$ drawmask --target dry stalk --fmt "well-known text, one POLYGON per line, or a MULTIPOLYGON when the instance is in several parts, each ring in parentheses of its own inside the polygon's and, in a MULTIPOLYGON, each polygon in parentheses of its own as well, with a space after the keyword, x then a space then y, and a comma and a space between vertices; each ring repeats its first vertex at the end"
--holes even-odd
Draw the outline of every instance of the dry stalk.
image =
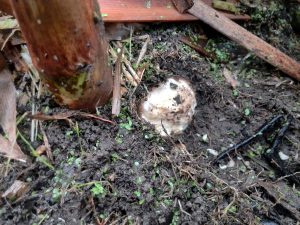
MULTIPOLYGON (((138 76, 136 72, 133 68, 130 61, 124 56, 123 57, 123 61, 125 65, 129 71, 136 82, 139 83, 140 81, 138 76)), ((112 43, 116 46, 115 47, 119 48, 121 47, 121 43, 119 42, 115 43, 112 43)), ((127 49, 123 50, 126 51, 126 50, 127 49)))
MULTIPOLYGON (((133 86, 137 86, 137 82, 138 83, 133 77, 132 73, 131 73, 126 69, 129 68, 122 63, 121 67, 122 69, 122 71, 127 81, 133 86)), ((114 61, 115 62, 116 62, 118 57, 116 52, 110 45, 109 51, 114 61)))
POLYGON ((116 63, 115 70, 114 85, 113 90, 112 109, 112 115, 118 116, 120 112, 121 104, 121 62, 124 48, 122 48, 122 49, 118 56, 116 63))
POLYGON ((150 36, 148 36, 145 41, 141 50, 139 56, 137 60, 136 64, 137 68, 144 57, 147 51, 147 48, 150 41, 150 36))
POLYGON ((122 64, 122 71, 124 75, 127 80, 132 86, 137 87, 138 85, 138 84, 134 79, 130 73, 128 71, 124 64, 122 64))
POLYGON ((5 40, 2 45, 1 50, 2 52, 3 50, 11 37, 15 34, 16 31, 19 31, 19 29, 13 29, 6 39, 5 40))

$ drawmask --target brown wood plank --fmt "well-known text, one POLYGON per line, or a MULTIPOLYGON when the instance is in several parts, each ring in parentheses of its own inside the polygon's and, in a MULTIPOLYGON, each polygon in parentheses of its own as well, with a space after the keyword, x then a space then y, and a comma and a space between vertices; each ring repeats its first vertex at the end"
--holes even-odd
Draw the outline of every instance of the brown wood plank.
MULTIPOLYGON (((98 0, 101 10, 102 14, 104 14, 104 21, 107 22, 161 22, 184 21, 189 21, 200 20, 197 18, 189 14, 180 14, 174 7, 171 0, 98 0)), ((228 18, 235 20, 248 20, 251 18, 246 15, 239 15, 224 13, 228 18)), ((207 4, 211 5, 212 0, 202 0, 207 4)))

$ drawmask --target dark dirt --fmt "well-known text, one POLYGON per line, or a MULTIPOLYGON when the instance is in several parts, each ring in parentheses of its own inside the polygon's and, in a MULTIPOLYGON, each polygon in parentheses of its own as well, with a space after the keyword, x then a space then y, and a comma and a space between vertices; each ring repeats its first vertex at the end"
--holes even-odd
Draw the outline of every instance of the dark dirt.
MULTIPOLYGON (((151 44, 143 62, 149 65, 142 83, 131 98, 131 90, 123 97, 121 115, 114 119, 117 125, 91 120, 73 119, 73 127, 64 121, 43 122, 43 125, 53 153, 55 170, 51 170, 33 158, 33 162, 30 166, 1 159, 1 174, 7 171, 7 176, 1 176, 0 194, 8 189, 16 179, 28 182, 31 191, 15 202, 0 200, 0 224, 6 225, 21 224, 67 225, 78 224, 217 224, 270 224, 295 225, 300 223, 300 189, 287 179, 282 178, 264 158, 263 153, 270 147, 266 141, 258 140, 236 155, 230 156, 234 164, 227 168, 223 168, 230 160, 226 159, 221 161, 221 166, 213 166, 209 163, 215 158, 207 149, 220 151, 250 135, 265 122, 274 116, 280 114, 293 116, 292 124, 281 146, 280 150, 289 156, 287 166, 296 172, 300 151, 300 83, 292 80, 274 68, 254 57, 232 42, 208 29, 211 48, 219 50, 219 58, 210 62, 179 41, 181 35, 197 36, 198 24, 160 24, 147 27, 141 34, 150 34, 151 44), (150 88, 173 75, 183 77, 190 81, 197 95, 198 106, 193 122, 182 135, 164 140, 157 135, 151 127, 138 118, 137 105, 150 88), (235 73, 240 84, 235 91, 230 86, 223 77, 222 72, 225 66, 235 73), (133 122, 129 129, 122 128, 121 124, 128 123, 128 119, 133 122), (208 135, 208 141, 202 138, 208 135)), ((274 28, 264 27, 263 34, 255 21, 245 26, 270 41, 276 27, 279 31, 277 42, 280 48, 298 60, 300 59, 300 51, 294 41, 299 42, 299 37, 294 33, 287 35, 281 32, 281 27, 274 22, 274 28)), ((49 106, 49 113, 55 113, 63 111, 45 95, 39 102, 40 110, 49 106)), ((17 128, 30 140, 30 119, 26 119, 17 128)), ((133 41, 134 57, 138 56, 142 41, 133 41)), ((19 115, 31 110, 30 101, 27 106, 18 108, 19 115)), ((101 115, 110 116, 110 105, 99 110, 101 115)), ((29 155, 28 147, 19 139, 22 149, 29 155)), ((271 15, 264 15, 270 20, 277 16, 278 10, 271 15)), ((40 139, 32 145, 36 148, 44 142, 40 139)), ((286 19, 284 26, 291 28, 286 19)), ((203 31, 207 29, 203 24, 203 31)))

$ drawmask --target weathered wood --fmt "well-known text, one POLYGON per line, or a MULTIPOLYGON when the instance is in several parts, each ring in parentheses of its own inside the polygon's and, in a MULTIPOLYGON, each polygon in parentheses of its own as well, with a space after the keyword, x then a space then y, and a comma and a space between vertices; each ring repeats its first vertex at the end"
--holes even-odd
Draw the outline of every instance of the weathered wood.
MULTIPOLYGON (((250 51, 262 59, 266 61, 291 77, 297 80, 300 80, 300 65, 298 62, 272 46, 253 34, 226 17, 221 13, 215 10, 200 0, 193 0, 193 4, 188 4, 188 9, 180 8, 180 11, 186 11, 195 16, 232 40, 236 42, 250 51)), ((175 5, 181 2, 187 0, 173 0, 175 3, 175 5)))
MULTIPOLYGON (((106 16, 103 18, 104 22, 114 23, 115 22, 151 22, 158 21, 162 22, 181 21, 190 21, 199 20, 199 18, 189 14, 180 14, 173 6, 171 0, 150 0, 151 4, 145 4, 148 2, 145 0, 98 0, 102 12, 106 16)), ((223 12, 224 15, 233 20, 250 20, 250 17, 247 15, 237 15, 229 13, 223 12)), ((9 14, 12 14, 12 10, 10 9, 8 4, 9 0, 0 0, 0 11, 1 9, 9 14)), ((211 5, 213 0, 203 0, 206 4, 211 5)), ((238 2, 235 0, 231 0, 228 2, 238 2)))
MULTIPOLYGON (((174 7, 171 0, 107 0, 98 0, 102 10, 101 10, 104 15, 105 13, 104 22, 152 22, 157 21, 161 22, 184 21, 194 21, 200 19, 190 14, 182 14, 177 11, 174 7)), ((223 12, 224 15, 231 19, 236 20, 250 20, 250 17, 247 15, 237 15, 229 13, 223 12)), ((206 4, 211 5, 213 0, 203 0, 206 4)), ((235 0, 230 0, 230 2, 238 2, 235 0)))
POLYGON ((25 39, 34 64, 39 71, 42 79, 51 92, 53 93, 58 103, 74 109, 85 109, 95 110, 96 105, 103 105, 110 99, 112 90, 112 80, 111 71, 108 65, 107 43, 104 37, 104 30, 98 5, 97 0, 53 0, 49 1, 41 0, 28 0, 24 1, 10 0, 11 5, 25 39))

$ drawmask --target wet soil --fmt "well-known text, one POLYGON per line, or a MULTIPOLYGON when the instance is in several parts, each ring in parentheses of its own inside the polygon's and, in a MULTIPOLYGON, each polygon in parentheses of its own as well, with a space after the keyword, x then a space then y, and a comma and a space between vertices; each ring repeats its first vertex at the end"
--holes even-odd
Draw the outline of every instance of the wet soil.
MULTIPOLYGON (((54 171, 48 168, 40 162, 32 158, 32 164, 28 165, 1 159, 1 177, 0 194, 8 189, 16 179, 29 183, 30 191, 21 198, 13 202, 4 199, 0 200, 0 224, 6 225, 23 224, 66 225, 85 224, 218 224, 284 224, 294 225, 299 224, 300 204, 300 189, 281 174, 277 173, 272 164, 263 157, 263 153, 271 147, 262 138, 245 148, 240 152, 221 161, 219 165, 212 165, 211 161, 215 158, 210 149, 220 152, 228 147, 253 134, 257 128, 275 115, 293 116, 292 123, 280 147, 281 152, 289 156, 287 166, 297 175, 300 150, 300 84, 255 57, 225 38, 213 32, 207 34, 215 47, 228 57, 227 62, 223 63, 219 60, 209 61, 179 41, 181 35, 197 36, 198 24, 158 24, 149 26, 138 34, 149 34, 151 39, 148 51, 143 62, 148 65, 142 84, 134 91, 131 87, 122 100, 121 116, 113 119, 116 125, 88 119, 75 118, 72 125, 64 121, 42 122, 52 150, 54 171), (180 76, 190 81, 197 95, 197 104, 196 113, 190 126, 182 135, 163 139, 158 135, 150 125, 140 120, 137 112, 138 104, 148 91, 170 76, 180 76), (236 75, 240 85, 234 90, 221 74, 225 66, 236 75), (131 124, 124 127, 120 124, 131 124)), ((278 44, 284 51, 299 60, 300 56, 299 48, 292 48, 292 40, 299 41, 299 37, 294 32, 289 44, 286 35, 280 33, 278 44)), ((48 96, 44 96, 38 103, 41 110, 48 108, 48 113, 56 113, 66 110, 56 106, 48 96)), ((17 128, 29 141, 31 120, 26 118, 17 128)), ((133 40, 133 58, 137 58, 143 41, 133 40)), ((100 115, 110 118, 110 106, 99 109, 100 115)), ((17 108, 20 116, 31 107, 29 102, 27 106, 17 108)), ((31 145, 35 148, 42 144, 42 135, 31 145)), ((251 23, 246 25, 256 33, 260 33, 258 28, 251 23)), ((29 155, 29 148, 19 139, 22 149, 29 155)), ((270 34, 266 27, 263 39, 270 34)))

